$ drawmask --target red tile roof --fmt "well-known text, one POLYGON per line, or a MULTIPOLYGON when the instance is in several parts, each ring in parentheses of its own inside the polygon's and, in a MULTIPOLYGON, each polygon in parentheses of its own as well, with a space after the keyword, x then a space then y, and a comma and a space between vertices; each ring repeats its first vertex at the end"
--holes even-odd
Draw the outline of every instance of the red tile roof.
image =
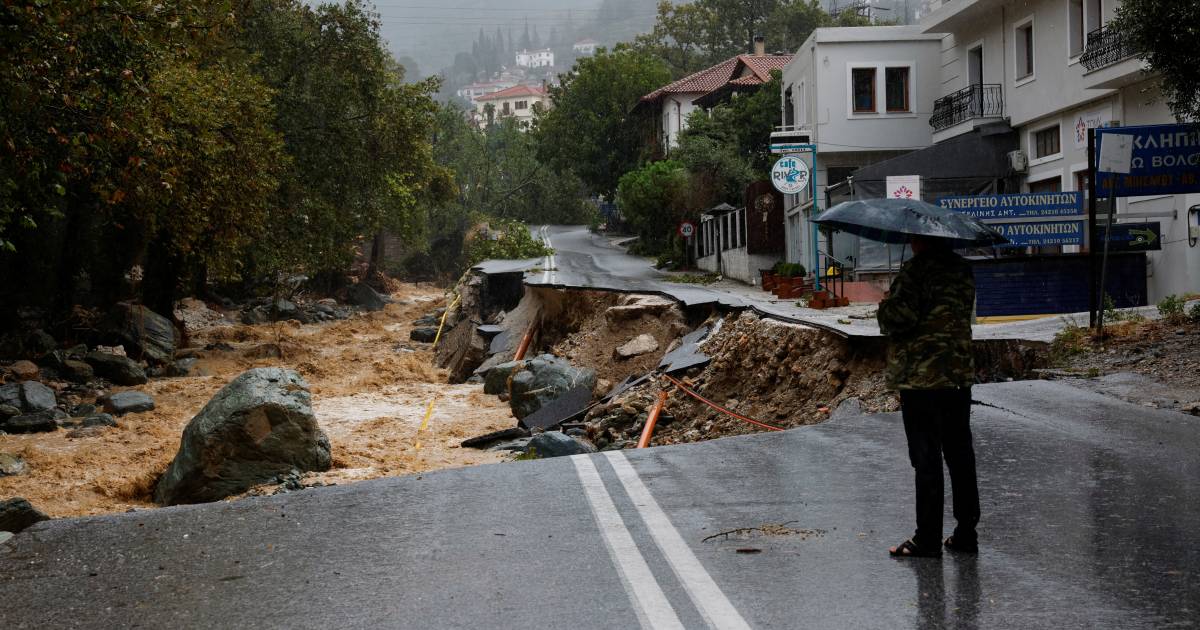
POLYGON ((653 102, 670 93, 694 93, 705 94, 733 82, 744 86, 760 84, 769 80, 771 70, 783 68, 792 59, 792 55, 756 55, 742 54, 678 80, 642 97, 641 102, 653 102))
POLYGON ((525 96, 536 97, 545 97, 547 92, 540 87, 525 85, 518 85, 513 87, 478 97, 477 101, 497 100, 525 96))

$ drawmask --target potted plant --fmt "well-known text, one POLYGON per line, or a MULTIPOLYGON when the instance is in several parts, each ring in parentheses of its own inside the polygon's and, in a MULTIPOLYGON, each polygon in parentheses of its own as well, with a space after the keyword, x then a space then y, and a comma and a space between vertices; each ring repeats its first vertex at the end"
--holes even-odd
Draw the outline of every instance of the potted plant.
POLYGON ((769 292, 773 290, 776 284, 777 278, 776 271, 777 266, 770 269, 760 269, 761 279, 761 288, 764 290, 769 292))

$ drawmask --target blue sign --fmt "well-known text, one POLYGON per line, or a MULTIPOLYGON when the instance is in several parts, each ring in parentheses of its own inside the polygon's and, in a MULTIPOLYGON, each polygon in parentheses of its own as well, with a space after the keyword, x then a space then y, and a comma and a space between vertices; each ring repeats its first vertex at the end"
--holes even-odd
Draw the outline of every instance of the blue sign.
POLYGON ((1097 160, 1105 137, 1118 134, 1132 137, 1132 159, 1130 172, 1126 174, 1106 172, 1096 172, 1097 196, 1103 198, 1200 192, 1200 124, 1171 124, 1141 126, 1096 128, 1097 160))
POLYGON ((938 205, 974 217, 983 221, 994 220, 1030 219, 1049 217, 1079 216, 1083 214, 1082 195, 1078 192, 1054 192, 1049 193, 1000 194, 988 195, 945 197, 938 200, 938 205))
POLYGON ((1009 243, 998 247, 1016 247, 1062 245, 1078 245, 1083 244, 1085 229, 1083 220, 1076 221, 1053 221, 992 224, 991 227, 997 230, 1008 239, 1009 243))
POLYGON ((1095 241, 1097 249, 1102 247, 1103 239, 1107 234, 1110 252, 1139 251, 1161 250, 1161 225, 1157 222, 1149 223, 1121 224, 1113 224, 1110 228, 1098 227, 1095 241))

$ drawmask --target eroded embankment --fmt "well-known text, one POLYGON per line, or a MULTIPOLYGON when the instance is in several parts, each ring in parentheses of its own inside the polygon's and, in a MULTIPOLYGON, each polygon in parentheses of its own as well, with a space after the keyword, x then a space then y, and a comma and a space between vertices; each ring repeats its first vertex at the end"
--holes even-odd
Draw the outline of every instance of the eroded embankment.
MULTIPOLYGON (((663 355, 679 346, 681 336, 703 324, 713 330, 698 348, 711 359, 707 364, 673 373, 698 394, 740 415, 782 428, 820 423, 841 403, 853 399, 866 413, 897 410, 899 401, 884 386, 885 340, 868 337, 847 338, 823 329, 760 317, 751 313, 721 313, 709 307, 688 310, 660 296, 526 287, 519 301, 509 294, 510 310, 472 311, 471 306, 498 302, 489 292, 488 278, 474 278, 465 288, 454 336, 456 345, 439 348, 439 359, 464 380, 512 358, 523 338, 529 336, 527 358, 546 352, 568 360, 575 366, 595 369, 599 377, 592 406, 583 417, 569 416, 565 426, 602 449, 632 447, 660 390, 672 392, 655 434, 654 444, 689 442, 764 430, 689 396, 658 376, 611 396, 614 387, 627 378, 656 373, 663 355), (643 335, 653 337, 652 350, 625 358, 618 350, 643 335), (497 335, 490 340, 478 327, 497 335)), ((976 345, 979 382, 1027 378, 1045 362, 1043 344, 983 340, 976 345)))

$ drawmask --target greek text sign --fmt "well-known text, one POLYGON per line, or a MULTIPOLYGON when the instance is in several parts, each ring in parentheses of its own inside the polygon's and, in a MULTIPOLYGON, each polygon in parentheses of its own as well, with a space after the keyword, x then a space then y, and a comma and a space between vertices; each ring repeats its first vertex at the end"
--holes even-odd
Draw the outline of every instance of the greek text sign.
POLYGON ((795 155, 788 155, 779 159, 772 168, 771 175, 772 184, 780 192, 786 194, 797 194, 805 190, 809 184, 810 171, 807 163, 795 155))
POLYGON ((1048 221, 1042 222, 1005 223, 991 225, 1007 238, 1010 242, 999 247, 1016 247, 1058 245, 1078 245, 1084 242, 1084 221, 1048 221))
POLYGON ((1113 134, 1129 135, 1132 139, 1132 155, 1129 172, 1125 174, 1097 171, 1097 197, 1119 197, 1196 192, 1200 190, 1200 125, 1173 124, 1159 125, 1101 128, 1096 130, 1097 145, 1102 153, 1105 138, 1113 134))
POLYGON ((1083 214, 1082 195, 1078 192, 1058 192, 1054 193, 1034 193, 945 197, 938 199, 938 205, 984 221, 1076 216, 1083 214))

